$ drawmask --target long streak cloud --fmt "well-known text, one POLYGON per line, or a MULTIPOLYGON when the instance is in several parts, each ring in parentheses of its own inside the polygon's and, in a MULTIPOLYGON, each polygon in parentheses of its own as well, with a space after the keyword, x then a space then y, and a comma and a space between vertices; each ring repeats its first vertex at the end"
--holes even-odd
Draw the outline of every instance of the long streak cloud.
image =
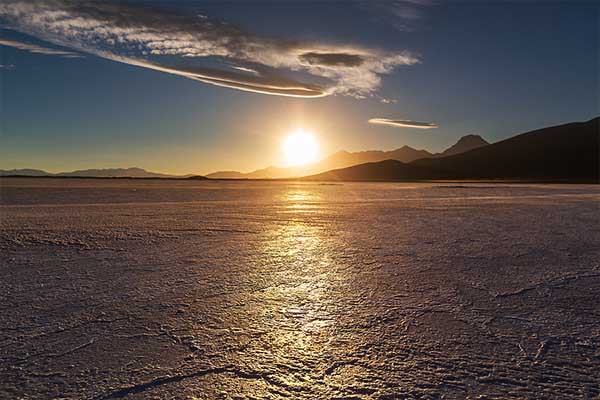
POLYGON ((341 94, 361 98, 371 95, 381 84, 382 75, 388 74, 398 67, 418 63, 418 57, 406 51, 391 52, 349 45, 335 45, 303 42, 265 37, 250 33, 224 22, 201 15, 181 15, 155 8, 114 3, 82 2, 63 0, 10 0, 0 3, 0 20, 3 26, 78 52, 85 52, 116 61, 186 77, 209 84, 265 94, 301 97, 318 97, 334 94, 341 94))
POLYGON ((372 118, 367 121, 372 124, 378 124, 391 126, 396 127, 408 128, 425 129, 431 129, 438 128, 438 125, 428 122, 420 122, 408 120, 398 120, 383 118, 372 118))
POLYGON ((50 55, 55 55, 62 56, 68 58, 77 58, 82 57, 78 54, 73 52, 67 51, 58 50, 44 47, 32 44, 6 39, 0 38, 0 46, 6 46, 16 48, 20 50, 27 51, 32 53, 50 55))

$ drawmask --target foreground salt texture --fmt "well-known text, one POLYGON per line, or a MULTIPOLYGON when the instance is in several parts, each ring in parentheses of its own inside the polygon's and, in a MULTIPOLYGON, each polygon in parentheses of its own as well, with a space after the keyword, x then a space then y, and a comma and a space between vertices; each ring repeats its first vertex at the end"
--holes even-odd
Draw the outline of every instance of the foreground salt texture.
POLYGON ((334 185, 302 183, 2 179, 1 183, 0 278, 0 398, 134 399, 305 398, 418 398, 425 399, 596 398, 600 393, 600 188, 594 186, 477 185, 365 183, 334 185))

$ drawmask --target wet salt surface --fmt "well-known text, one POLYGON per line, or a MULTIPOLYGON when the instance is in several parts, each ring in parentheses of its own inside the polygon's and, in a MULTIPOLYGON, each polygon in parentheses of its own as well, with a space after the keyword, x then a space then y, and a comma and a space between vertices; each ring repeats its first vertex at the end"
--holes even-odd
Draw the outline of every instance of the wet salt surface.
POLYGON ((586 399, 600 395, 600 186, 539 185, 348 183, 336 186, 307 183, 17 179, 1 179, 0 192, 0 398, 134 399, 253 398, 420 398, 424 399, 511 398, 586 399))

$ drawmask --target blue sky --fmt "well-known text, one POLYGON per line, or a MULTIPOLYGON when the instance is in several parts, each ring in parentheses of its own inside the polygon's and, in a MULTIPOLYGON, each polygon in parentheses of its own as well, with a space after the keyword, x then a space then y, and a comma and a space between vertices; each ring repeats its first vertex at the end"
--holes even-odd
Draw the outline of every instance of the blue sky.
POLYGON ((405 145, 439 152, 465 134, 476 133, 494 142, 528 130, 566 122, 587 120, 598 115, 598 39, 600 8, 593 2, 451 2, 415 0, 408 1, 288 2, 197 2, 119 2, 96 8, 96 3, 52 3, 45 1, 11 1, 0 4, 0 41, 1 127, 0 168, 35 168, 58 171, 86 168, 138 166, 150 170, 174 173, 206 173, 222 169, 246 171, 280 163, 280 142, 285 135, 298 126, 316 133, 323 156, 338 150, 392 149, 405 145), (372 117, 435 123, 436 130, 368 124, 372 117), (311 97, 280 96, 306 92, 311 97))

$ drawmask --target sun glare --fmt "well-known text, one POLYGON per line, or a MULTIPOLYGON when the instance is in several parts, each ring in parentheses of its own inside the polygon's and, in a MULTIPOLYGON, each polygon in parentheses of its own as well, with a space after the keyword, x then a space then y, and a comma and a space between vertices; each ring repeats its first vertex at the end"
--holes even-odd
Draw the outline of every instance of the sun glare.
POLYGON ((299 166, 309 164, 316 161, 318 150, 318 144, 314 135, 302 130, 297 130, 286 137, 283 142, 282 148, 286 164, 289 166, 299 166))

